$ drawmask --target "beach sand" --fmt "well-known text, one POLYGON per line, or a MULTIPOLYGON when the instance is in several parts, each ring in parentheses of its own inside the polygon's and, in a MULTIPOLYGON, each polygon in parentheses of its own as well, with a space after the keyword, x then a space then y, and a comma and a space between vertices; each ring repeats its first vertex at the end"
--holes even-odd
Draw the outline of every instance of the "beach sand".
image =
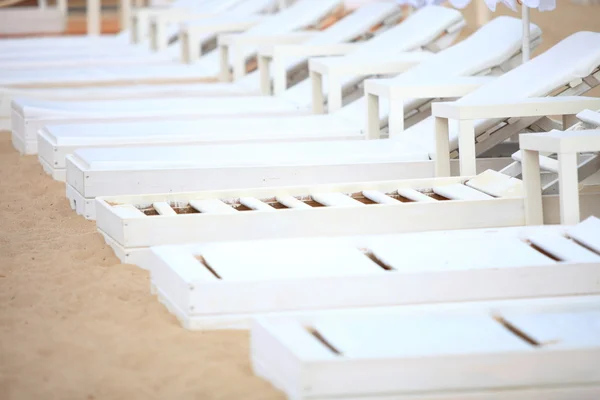
MULTIPOLYGON (((46 176, 34 156, 22 157, 12 148, 9 133, 3 132, 0 138, 0 400, 27 399, 195 399, 282 399, 283 395, 252 374, 249 361, 248 333, 232 331, 204 332, 186 332, 149 292, 148 273, 134 266, 120 264, 95 229, 95 225, 71 211, 64 195, 64 185, 46 176)), ((600 30, 600 6, 586 7, 576 6, 565 0, 558 0, 560 7, 553 13, 532 12, 532 19, 544 29, 544 49, 577 30, 600 30)), ((473 11, 470 6, 466 12, 469 21, 473 21, 473 11)))

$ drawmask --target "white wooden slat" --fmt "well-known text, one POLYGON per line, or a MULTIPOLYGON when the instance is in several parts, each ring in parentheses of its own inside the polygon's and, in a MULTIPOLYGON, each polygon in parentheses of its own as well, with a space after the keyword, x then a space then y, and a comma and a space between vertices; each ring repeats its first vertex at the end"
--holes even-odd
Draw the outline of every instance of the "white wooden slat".
POLYGON ((268 204, 263 202, 260 200, 256 198, 250 197, 244 197, 240 198, 240 204, 241 204, 251 209, 258 211, 276 211, 276 209, 268 204))
POLYGON ((557 233, 539 233, 537 234, 530 235, 526 238, 533 244, 561 261, 574 262, 600 262, 600 255, 596 254, 585 248, 557 233))
POLYGON ((364 206, 365 204, 353 198, 342 193, 318 193, 314 194, 310 194, 313 200, 326 206, 337 207, 345 207, 364 206))
POLYGON ((522 181, 494 170, 487 170, 472 179, 471 179, 465 183, 467 186, 492 196, 497 197, 510 198, 519 197, 523 197, 523 188, 522 181))
POLYGON ((502 317, 512 325, 533 339, 543 347, 552 348, 575 348, 579 347, 583 348, 591 346, 596 347, 600 347, 600 311, 596 310, 588 310, 584 311, 547 313, 526 314, 508 313, 503 313, 502 317))
MULTIPOLYGON (((558 173, 558 160, 556 160, 546 156, 541 155, 539 156, 540 168, 541 170, 558 173)), ((516 161, 522 162, 522 154, 520 150, 512 154, 512 158, 516 161)))
POLYGON ((459 354, 469 355, 531 350, 531 346, 514 335, 488 316, 454 316, 450 317, 438 316, 414 316, 395 319, 389 318, 363 318, 353 321, 319 320, 313 326, 323 338, 347 358, 365 358, 369 359, 385 357, 417 358, 422 357, 440 357, 459 354))
POLYGON ((452 184, 450 185, 446 185, 433 187, 433 191, 437 194, 452 200, 480 200, 493 199, 493 197, 487 194, 462 184, 452 184))
POLYGON ((600 112, 598 112, 590 110, 585 110, 577 114, 577 118, 589 125, 596 126, 600 127, 600 112))
POLYGON ((276 201, 277 201, 285 206, 289 208, 298 209, 308 209, 312 208, 311 206, 293 196, 276 196, 276 201))
MULTIPOLYGON (((498 268, 510 268, 554 264, 553 260, 532 248, 518 238, 510 237, 499 237, 491 240, 486 238, 467 240, 447 238, 441 238, 425 241, 417 235, 400 239, 385 240, 371 244, 370 250, 381 262, 399 272, 407 271, 411 273, 427 271, 442 271, 498 268)), ((465 281, 466 289, 469 283, 465 281)))
POLYGON ((241 281, 289 279, 297 279, 319 277, 346 276, 354 274, 367 274, 388 273, 357 249, 347 245, 335 245, 329 244, 305 246, 283 245, 276 247, 271 244, 250 243, 212 245, 202 251, 203 258, 216 270, 223 279, 241 281))
POLYGON ((141 217, 146 215, 144 213, 134 206, 130 204, 125 204, 123 205, 119 205, 113 206, 113 210, 116 215, 121 218, 128 218, 141 217))
POLYGON ((392 205, 403 204, 398 200, 393 198, 379 191, 373 190, 362 191, 364 197, 379 204, 383 204, 392 205))
POLYGON ((220 200, 216 199, 206 199, 204 200, 192 200, 189 202, 190 206, 202 213, 223 214, 230 214, 238 212, 234 208, 220 200))
POLYGON ((397 193, 401 196, 413 201, 418 202, 436 202, 437 200, 431 197, 424 194, 423 193, 411 188, 402 188, 397 190, 397 193))
POLYGON ((170 205, 166 202, 154 202, 152 206, 160 215, 171 216, 177 215, 177 214, 170 205))
POLYGON ((594 251, 600 254, 600 219, 593 217, 589 217, 584 221, 574 226, 567 229, 567 233, 570 237, 583 244, 594 251))

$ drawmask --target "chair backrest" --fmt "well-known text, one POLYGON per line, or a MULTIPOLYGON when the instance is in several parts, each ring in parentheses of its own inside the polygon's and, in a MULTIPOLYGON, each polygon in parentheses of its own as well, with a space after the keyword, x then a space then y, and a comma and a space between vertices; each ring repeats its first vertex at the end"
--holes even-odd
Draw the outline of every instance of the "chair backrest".
MULTIPOLYGON (((437 6, 431 6, 417 11, 401 23, 388 30, 361 44, 356 50, 345 56, 350 64, 353 60, 368 57, 378 58, 383 54, 388 55, 418 50, 430 44, 451 27, 464 22, 462 14, 458 10, 437 6)), ((310 81, 304 81, 286 90, 281 96, 291 101, 310 104, 312 90, 310 81)), ((353 113, 363 114, 362 110, 354 109, 353 113)), ((349 82, 355 77, 347 77, 349 82)))
MULTIPOLYGON (((585 78, 600 66, 600 33, 582 31, 569 36, 542 54, 508 72, 458 100, 458 102, 470 102, 509 99, 521 99, 549 95, 555 90, 579 79, 585 78)), ((434 123, 433 118, 428 118, 403 132, 402 136, 414 143, 418 143, 431 152, 435 148, 434 129, 434 123), (426 135, 422 133, 427 131, 432 133, 426 135)), ((475 121, 475 132, 482 132, 498 124, 502 119, 487 119, 475 121)), ((457 147, 458 125, 456 121, 450 121, 450 138, 452 150, 457 147)))
MULTIPOLYGON (((506 62, 519 53, 522 45, 522 21, 517 18, 501 16, 496 18, 479 29, 461 42, 437 53, 436 55, 394 78, 395 81, 399 83, 434 77, 470 76, 484 74, 494 68, 506 62)), ((365 122, 366 114, 363 109, 367 106, 364 97, 342 108, 336 114, 361 123, 365 122)), ((541 31, 537 26, 531 25, 531 37, 532 41, 540 39, 541 31)), ((387 107, 381 107, 382 118, 387 115, 387 107)), ((414 100, 406 99, 404 104, 409 104, 414 100)))

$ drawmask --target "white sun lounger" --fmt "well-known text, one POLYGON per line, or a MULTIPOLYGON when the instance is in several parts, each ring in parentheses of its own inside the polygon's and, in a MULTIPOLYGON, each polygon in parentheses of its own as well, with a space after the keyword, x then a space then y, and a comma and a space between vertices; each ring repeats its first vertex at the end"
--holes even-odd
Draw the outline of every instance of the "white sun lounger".
MULTIPOLYGON (((192 96, 241 95, 257 95, 261 93, 260 73, 255 71, 232 83, 225 82, 147 85, 136 85, 64 88, 0 88, 0 129, 9 129, 11 102, 14 98, 76 101, 137 99, 153 97, 167 98, 192 96)), ((301 44, 330 55, 333 50, 338 51, 339 43, 352 40, 365 33, 378 24, 387 21, 392 23, 399 9, 392 3, 375 3, 363 7, 342 19, 331 27, 321 32, 317 32, 301 44)), ((298 70, 303 68, 306 60, 301 57, 284 56, 278 56, 273 61, 283 65, 291 77, 291 83, 295 83, 298 70)), ((210 23, 203 23, 202 29, 211 32, 218 30, 232 29, 231 22, 212 19, 210 23)), ((381 41, 378 37, 369 47, 374 47, 381 41)), ((343 44, 342 49, 354 48, 349 44, 343 44)), ((283 76, 283 84, 287 84, 287 76, 283 76)), ((60 104, 61 108, 69 104, 51 103, 49 104, 60 104)), ((242 21, 248 18, 243 16, 242 21)), ((227 16, 226 20, 232 19, 227 16)))
POLYGON ((287 394, 287 398, 296 400, 340 399, 451 400, 593 400, 600 397, 600 301, 596 295, 577 304, 578 298, 551 298, 537 303, 513 301, 506 310, 502 303, 489 306, 487 314, 484 306, 474 305, 475 313, 425 314, 402 312, 368 316, 321 318, 308 323, 288 318, 262 318, 252 325, 250 345, 253 371, 287 394))
MULTIPOLYGON (((17 136, 25 137, 26 142, 34 142, 38 129, 48 123, 79 123, 89 121, 144 121, 149 119, 164 119, 176 117, 195 118, 236 114, 250 116, 309 113, 311 109, 311 83, 307 80, 274 97, 265 96, 210 98, 198 98, 122 100, 110 100, 81 102, 45 101, 26 99, 17 99, 12 106, 14 120, 23 119, 27 132, 15 132, 17 136)), ((464 24, 464 18, 456 11, 441 7, 431 7, 416 13, 399 25, 360 45, 351 45, 357 49, 346 56, 349 63, 355 62, 392 46, 398 54, 424 47, 443 48, 451 43, 464 24)), ((362 8, 305 43, 310 49, 313 45, 334 47, 335 43, 353 38, 369 29, 375 21, 381 22, 381 18, 398 9, 394 5, 373 3, 362 8), (377 9, 377 16, 373 19, 373 8, 377 9)), ((205 84, 207 94, 217 92, 223 88, 231 92, 243 90, 250 92, 260 91, 260 80, 258 74, 251 74, 234 84, 205 84)), ((405 57, 397 62, 399 71, 415 64, 429 53, 420 52, 410 58, 405 57)), ((292 71, 305 60, 297 58, 290 60, 286 69, 292 71)), ((194 124, 187 122, 187 129, 202 132, 203 125, 201 120, 194 124)), ((154 121, 136 128, 142 133, 146 127, 154 128, 154 121)), ((354 87, 357 80, 353 78, 346 81, 347 87, 354 87)), ((481 56, 480 63, 486 65, 488 61, 481 56)), ((169 130, 176 133, 176 125, 169 130)), ((162 126, 171 126, 169 121, 162 126)), ((114 126, 111 131, 118 133, 114 126)))
MULTIPOLYGON (((316 24, 326 16, 339 9, 342 4, 341 0, 301 0, 274 16, 249 29, 241 36, 225 36, 229 38, 227 43, 219 43, 220 51, 216 50, 206 54, 197 62, 191 65, 182 65, 174 63, 162 63, 131 69, 125 69, 121 66, 108 66, 93 68, 67 68, 56 70, 30 71, 32 70, 3 72, 0 78, 0 86, 7 87, 48 87, 113 85, 124 84, 149 83, 168 83, 197 82, 208 79, 215 79, 220 72, 221 67, 219 53, 226 53, 223 49, 228 50, 232 46, 243 61, 253 56, 257 50, 254 46, 261 43, 265 36, 284 35, 316 24), (244 41, 245 45, 240 44, 244 41)), ((299 31, 293 37, 303 37, 299 31)))
MULTIPOLYGON (((527 209, 543 210, 544 223, 558 223, 561 219, 559 210, 565 209, 563 204, 575 204, 575 210, 583 217, 600 214, 600 193, 593 191, 577 193, 574 202, 568 203, 573 195, 567 196, 566 203, 560 195, 545 195, 534 203, 523 197, 522 181, 491 170, 474 177, 442 178, 311 186, 157 194, 149 195, 97 197, 95 208, 98 230, 123 262, 142 265, 150 247, 156 245, 237 240, 378 234, 449 229, 466 229, 519 226, 527 223, 527 209)), ((67 192, 73 208, 79 210, 92 208, 85 200, 67 192)))
MULTIPOLYGON (((81 203, 77 211, 89 217, 94 213, 92 199, 98 196, 239 188, 251 188, 281 186, 432 177, 434 173, 434 163, 429 156, 436 153, 434 121, 429 118, 404 131, 400 139, 361 141, 343 141, 202 146, 179 146, 82 149, 67 157, 67 169, 68 197, 81 203)), ((472 148, 476 143, 463 142, 467 151, 461 161, 470 167, 475 165, 475 155, 516 134, 546 115, 573 114, 589 108, 600 108, 599 99, 580 97, 552 97, 550 102, 536 97, 557 94, 582 93, 599 82, 594 76, 600 71, 600 33, 581 32, 570 37, 528 63, 513 70, 474 91, 453 104, 460 108, 462 104, 471 109, 488 99, 498 98, 517 105, 498 109, 504 116, 481 120, 472 125, 462 123, 462 127, 476 126, 475 133, 467 131, 467 136, 477 134, 476 153, 472 148)), ((449 150, 446 158, 458 148, 458 132, 453 125, 448 142, 449 150)), ((474 175, 475 171, 470 168, 462 175, 474 175)))
MULTIPOLYGON (((232 119, 206 119, 194 121, 157 121, 142 123, 73 125, 69 126, 55 125, 47 126, 39 133, 40 159, 56 179, 64 179, 64 156, 77 148, 89 147, 181 144, 220 144, 252 141, 256 142, 273 141, 304 141, 363 138, 359 115, 356 122, 321 115, 301 118, 279 118, 277 124, 273 124, 271 119, 254 117, 248 120, 232 119)), ((499 73, 511 68, 511 61, 518 57, 521 24, 518 20, 505 17, 493 21, 469 38, 452 48, 444 50, 409 70, 407 80, 414 76, 420 76, 420 72, 445 76, 445 63, 457 58, 463 58, 480 49, 479 43, 486 42, 490 51, 479 51, 478 55, 449 72, 458 75, 493 71, 499 73)), ((257 112, 272 113, 280 108, 283 99, 299 98, 301 93, 305 99, 310 99, 309 88, 302 83, 286 91, 282 98, 265 98, 252 101, 244 97, 233 103, 233 99, 215 99, 190 101, 180 100, 181 104, 195 104, 189 112, 202 109, 204 114, 227 112, 232 109, 239 115, 253 110, 257 112), (232 105, 245 105, 243 112, 239 107, 225 108, 232 105)), ((21 117, 22 114, 39 115, 40 111, 21 106, 22 102, 18 101, 13 104, 13 136, 17 137, 16 148, 22 150, 18 145, 24 141, 20 138, 25 137, 25 152, 29 153, 37 147, 31 136, 48 122, 54 123, 56 118, 35 120, 21 117), (22 134, 20 128, 26 128, 22 134)), ((421 60, 422 53, 409 54, 403 53, 400 58, 398 68, 405 68, 415 63, 414 56, 421 60)), ((411 115, 416 118, 419 113, 427 113, 426 100, 416 100, 410 104, 416 112, 411 115)), ((296 100, 296 107, 303 107, 307 113, 310 106, 307 101, 303 106, 296 100)), ((358 57, 348 56, 348 62, 357 61, 358 57)), ((468 83, 481 85, 481 81, 474 79, 468 83)), ((484 83, 490 78, 481 78, 484 83)))
MULTIPOLYGON (((130 17, 133 26, 131 30, 126 29, 115 35, 105 35, 49 37, 24 38, 4 39, 0 40, 0 58, 12 58, 32 53, 43 54, 52 54, 53 52, 74 51, 81 50, 88 53, 91 49, 97 52, 102 49, 113 52, 120 47, 131 48, 130 43, 134 38, 134 42, 141 42, 148 32, 150 16, 158 13, 180 8, 189 9, 190 7, 197 11, 212 15, 224 11, 240 0, 229 0, 221 1, 207 0, 203 1, 193 0, 178 0, 166 7, 132 8, 130 17), (134 30, 138 32, 134 34, 134 30)), ((126 6, 126 11, 129 11, 129 2, 126 6)))
MULTIPOLYGON (((490 169, 475 177, 443 178, 314 186, 233 190, 129 196, 100 197, 96 199, 97 227, 122 262, 143 265, 150 246, 198 242, 213 242, 237 240, 376 234, 447 229, 464 229, 554 223, 572 224, 590 215, 600 215, 600 192, 591 187, 580 194, 578 180, 573 178, 580 166, 575 163, 557 166, 555 170, 561 189, 560 195, 541 196, 540 171, 531 167, 525 178, 525 190, 520 180, 490 169)), ((570 131, 523 135, 524 151, 559 152, 559 160, 575 159, 578 153, 600 152, 600 130, 577 130, 578 124, 570 131)), ((78 198, 71 203, 74 209, 90 207, 79 203, 86 200, 78 198)), ((547 156, 534 155, 543 165, 547 156)), ((579 171, 581 181, 587 176, 579 171)), ((600 171, 600 165, 596 164, 596 172, 600 171)))
POLYGON ((146 264, 151 274, 151 286, 160 299, 188 330, 208 327, 247 328, 250 318, 263 315, 341 309, 352 307, 380 307, 418 304, 600 294, 600 248, 589 248, 589 243, 600 235, 600 219, 591 218, 577 225, 457 231, 445 231, 340 239, 315 238, 296 241, 281 240, 234 242, 215 244, 177 245, 153 247, 146 264))
MULTIPOLYGON (((143 41, 139 43, 126 44, 118 46, 97 46, 51 49, 47 53, 43 50, 24 50, 23 54, 17 51, 7 51, 5 55, 0 55, 0 72, 7 73, 17 70, 48 70, 58 68, 89 67, 127 65, 135 65, 140 66, 159 63, 170 63, 183 61, 181 54, 181 45, 176 41, 158 52, 150 47, 148 41, 143 41)), ((195 20, 205 33, 195 49, 199 52, 200 46, 216 38, 219 33, 232 33, 246 30, 266 20, 264 15, 257 14, 266 9, 275 0, 246 0, 226 11, 218 13, 206 13, 200 8, 196 14, 191 13, 190 16, 196 15, 195 20)), ((178 35, 175 30, 170 37, 178 35)))

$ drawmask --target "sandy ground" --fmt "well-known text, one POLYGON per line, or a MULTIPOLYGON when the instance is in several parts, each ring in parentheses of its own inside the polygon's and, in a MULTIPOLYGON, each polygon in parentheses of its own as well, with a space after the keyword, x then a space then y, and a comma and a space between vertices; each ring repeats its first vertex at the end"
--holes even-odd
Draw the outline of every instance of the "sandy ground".
MULTIPOLYGON (((0 133, 0 399, 154 399, 274 399, 283 397, 267 384, 252 375, 248 358, 248 334, 241 332, 186 332, 150 294, 147 273, 133 266, 121 265, 95 231, 95 225, 72 213, 64 196, 64 185, 45 176, 35 157, 20 157, 11 146, 8 133, 0 133)), ((577 7, 564 0, 560 0, 555 14, 532 12, 532 19, 544 29, 544 49, 576 30, 600 30, 600 7, 577 7)), ((466 15, 472 21, 472 10, 468 9, 466 15)))

